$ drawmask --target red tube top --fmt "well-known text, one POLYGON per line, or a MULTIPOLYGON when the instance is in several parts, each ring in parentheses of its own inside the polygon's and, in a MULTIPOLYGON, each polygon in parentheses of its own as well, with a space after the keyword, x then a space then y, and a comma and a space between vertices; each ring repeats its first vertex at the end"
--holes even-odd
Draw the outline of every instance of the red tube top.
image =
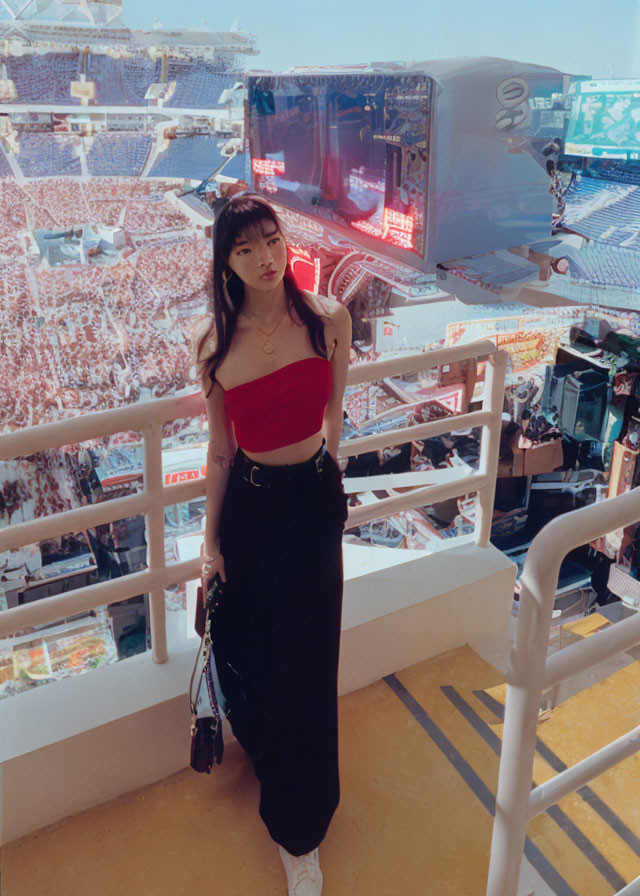
POLYGON ((329 360, 313 356, 286 365, 268 374, 225 391, 224 398, 226 413, 233 424, 237 442, 240 448, 255 452, 265 452, 304 440, 320 430, 332 385, 331 365, 329 360))

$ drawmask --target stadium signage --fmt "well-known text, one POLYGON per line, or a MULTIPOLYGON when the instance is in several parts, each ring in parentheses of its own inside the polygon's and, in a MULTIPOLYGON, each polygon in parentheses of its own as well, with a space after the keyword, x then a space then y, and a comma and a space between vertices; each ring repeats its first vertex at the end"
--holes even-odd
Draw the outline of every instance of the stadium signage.
POLYGON ((164 484, 168 485, 202 478, 206 476, 206 465, 203 465, 198 469, 168 472, 164 474, 164 484))
POLYGON ((252 159, 252 169, 254 174, 270 176, 277 175, 284 175, 285 171, 285 165, 284 161, 269 159, 252 159))

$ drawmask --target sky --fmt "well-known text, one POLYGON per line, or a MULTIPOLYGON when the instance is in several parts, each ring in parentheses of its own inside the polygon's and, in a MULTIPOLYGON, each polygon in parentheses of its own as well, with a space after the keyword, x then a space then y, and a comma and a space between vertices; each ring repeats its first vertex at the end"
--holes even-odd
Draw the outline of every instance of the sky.
POLYGON ((567 73, 608 77, 640 77, 640 0, 528 0, 418 0, 403 7, 396 2, 377 0, 314 0, 303 2, 286 0, 244 0, 240 3, 203 4, 200 0, 153 0, 124 0, 123 20, 130 28, 152 29, 155 16, 167 28, 202 28, 204 19, 207 30, 229 30, 236 21, 239 30, 255 34, 260 55, 248 58, 246 67, 282 71, 291 65, 326 65, 378 61, 418 61, 457 56, 494 56, 555 67, 567 73))

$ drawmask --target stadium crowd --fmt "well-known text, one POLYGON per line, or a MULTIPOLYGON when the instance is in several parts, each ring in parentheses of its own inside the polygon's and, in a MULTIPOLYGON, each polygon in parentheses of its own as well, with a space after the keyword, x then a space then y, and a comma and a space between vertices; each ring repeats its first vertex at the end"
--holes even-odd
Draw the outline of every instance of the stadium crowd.
POLYGON ((14 178, 0 178, 0 333, 2 379, 13 387, 0 393, 0 418, 3 429, 13 429, 101 408, 116 407, 131 401, 170 393, 189 384, 191 319, 205 308, 210 281, 210 247, 202 231, 194 230, 189 219, 163 196, 176 181, 149 181, 133 178, 94 178, 88 183, 62 176, 18 184, 14 178), (115 223, 122 222, 127 245, 118 262, 110 266, 75 264, 50 267, 45 261, 36 262, 22 251, 32 227, 57 229, 89 223, 115 223))

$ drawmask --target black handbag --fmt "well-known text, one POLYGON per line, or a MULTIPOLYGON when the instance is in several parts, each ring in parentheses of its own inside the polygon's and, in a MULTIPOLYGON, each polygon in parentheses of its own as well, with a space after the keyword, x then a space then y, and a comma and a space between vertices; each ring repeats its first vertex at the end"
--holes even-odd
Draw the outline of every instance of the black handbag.
POLYGON ((224 748, 222 729, 222 718, 216 695, 211 669, 211 643, 210 630, 213 611, 219 606, 223 582, 217 573, 208 584, 206 607, 202 608, 202 588, 197 589, 196 627, 204 614, 204 629, 201 633, 201 641, 191 677, 189 691, 191 714, 191 748, 190 765, 195 771, 209 774, 213 765, 214 755, 217 764, 221 764, 224 748), (196 670, 201 654, 204 660, 196 693, 196 699, 204 676, 212 714, 198 716, 197 706, 193 698, 193 684, 196 670), (202 609, 202 613, 198 613, 198 607, 202 609))

